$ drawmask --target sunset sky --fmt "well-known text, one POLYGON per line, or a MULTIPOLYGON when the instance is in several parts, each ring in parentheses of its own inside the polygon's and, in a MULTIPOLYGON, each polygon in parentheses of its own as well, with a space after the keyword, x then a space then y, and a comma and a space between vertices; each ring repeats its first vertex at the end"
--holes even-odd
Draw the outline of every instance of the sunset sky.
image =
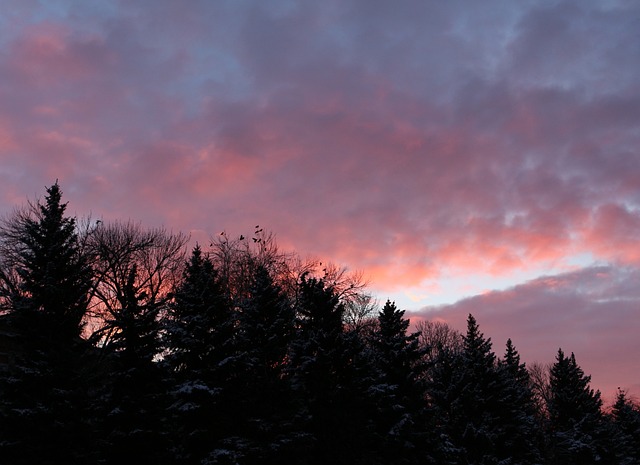
POLYGON ((559 346, 576 354, 577 361, 607 398, 620 386, 640 398, 640 3, 634 0, 517 1, 335 0, 311 1, 210 0, 88 1, 2 0, 0 16, 0 212, 5 215, 59 179, 72 215, 131 220, 184 232, 203 244, 211 234, 250 235, 256 224, 275 233, 281 247, 363 271, 380 301, 390 298, 415 319, 436 317, 463 331, 467 314, 472 312, 500 355, 509 336, 527 362, 552 362, 559 346))

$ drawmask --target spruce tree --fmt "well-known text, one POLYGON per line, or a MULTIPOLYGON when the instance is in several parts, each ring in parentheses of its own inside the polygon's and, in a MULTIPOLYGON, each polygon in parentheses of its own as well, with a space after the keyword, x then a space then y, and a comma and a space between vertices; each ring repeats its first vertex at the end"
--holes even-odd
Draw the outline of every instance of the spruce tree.
POLYGON ((465 459, 471 463, 485 464, 494 462, 497 457, 498 440, 496 427, 499 420, 496 416, 496 407, 500 380, 496 371, 496 357, 492 349, 491 340, 482 334, 474 317, 469 314, 467 322, 467 331, 463 339, 463 347, 461 361, 460 385, 459 398, 456 403, 456 412, 453 437, 460 441, 465 459))
POLYGON ((461 353, 451 346, 442 346, 430 357, 426 380, 426 396, 431 412, 433 434, 439 439, 436 443, 431 453, 435 458, 435 464, 454 464, 461 463, 463 452, 463 448, 457 432, 460 421, 459 407, 461 386, 462 360, 461 353))
POLYGON ((206 377, 210 370, 231 354, 232 350, 231 344, 234 333, 234 317, 231 307, 219 278, 218 272, 209 258, 197 245, 193 250, 174 295, 174 300, 169 304, 167 316, 164 321, 165 343, 168 352, 164 360, 174 372, 206 377))
POLYGON ((462 348, 459 353, 443 351, 436 361, 428 390, 429 398, 434 408, 437 429, 440 433, 442 440, 439 459, 439 463, 464 463, 485 464, 508 463, 531 463, 535 456, 525 449, 527 441, 524 436, 532 426, 525 412, 520 411, 526 404, 526 395, 523 384, 525 375, 514 347, 507 351, 507 362, 503 365, 499 364, 493 351, 491 341, 482 334, 474 317, 469 315, 462 348))
POLYGON ((418 333, 407 334, 410 321, 404 318, 404 311, 398 309, 395 304, 388 299, 378 316, 378 326, 373 335, 373 348, 378 376, 376 380, 377 405, 379 415, 376 420, 380 438, 380 452, 389 460, 398 460, 401 456, 406 461, 415 460, 421 453, 426 441, 423 435, 425 426, 424 421, 425 414, 424 391, 422 384, 423 367, 421 363, 423 352, 419 347, 418 333))
POLYGON ((614 431, 615 449, 615 455, 616 459, 620 465, 630 465, 640 463, 640 408, 628 399, 627 395, 624 390, 618 389, 615 402, 611 411, 611 420, 614 431))
POLYGON ((504 359, 499 361, 498 367, 499 373, 503 379, 501 393, 498 406, 502 420, 500 427, 502 434, 502 441, 501 448, 506 456, 511 457, 511 463, 518 464, 539 463, 541 459, 540 436, 535 416, 536 408, 529 375, 525 364, 520 362, 520 356, 510 338, 508 339, 505 352, 504 359))
POLYGON ((20 212, 4 224, 2 233, 6 242, 13 248, 16 272, 20 280, 13 298, 14 305, 12 311, 23 326, 39 328, 40 334, 55 338, 71 339, 80 336, 83 319, 87 311, 89 300, 89 293, 92 283, 92 275, 88 260, 81 247, 76 229, 76 219, 64 215, 68 204, 62 202, 62 192, 57 182, 46 190, 45 203, 30 205, 27 211, 20 212))
POLYGON ((87 414, 88 393, 91 387, 84 376, 83 364, 89 345, 80 338, 83 319, 87 311, 92 275, 78 238, 75 219, 65 216, 67 204, 61 201, 62 193, 57 182, 48 188, 44 203, 31 204, 4 222, 0 232, 4 255, 3 260, 11 269, 3 270, 2 279, 12 276, 17 280, 3 282, 3 289, 10 292, 5 297, 10 304, 8 313, 2 317, 4 327, 12 337, 13 362, 0 379, 0 453, 3 463, 71 463, 88 460, 93 441, 87 414))
POLYGON ((228 430, 245 441, 237 455, 242 455, 241 463, 277 463, 288 462, 287 455, 293 452, 289 447, 291 429, 292 405, 287 373, 287 362, 291 343, 295 334, 295 311, 293 303, 285 295, 264 266, 258 265, 254 268, 246 293, 240 302, 237 328, 234 347, 236 354, 234 358, 235 372, 229 386, 234 398, 230 400, 235 407, 233 421, 228 430))
POLYGON ((177 463, 194 464, 213 458, 218 450, 225 450, 220 443, 228 434, 227 428, 236 408, 230 400, 229 383, 235 367, 229 361, 234 352, 233 341, 235 330, 235 318, 217 272, 209 258, 196 246, 193 250, 183 274, 182 280, 176 289, 174 301, 170 304, 164 324, 166 355, 164 361, 170 374, 172 404, 170 409, 173 434, 173 453, 177 463))
POLYGON ((605 460, 609 460, 612 453, 610 449, 609 436, 603 422, 601 393, 590 388, 590 379, 577 364, 573 353, 568 358, 560 348, 557 354, 556 361, 550 371, 550 397, 548 407, 549 414, 552 463, 565 464, 577 464, 594 463, 605 460))
POLYGON ((368 359, 365 354, 362 342, 355 333, 345 332, 342 319, 344 308, 337 294, 320 279, 303 276, 299 283, 298 312, 298 335, 292 346, 291 368, 292 372, 292 387, 298 407, 297 422, 298 438, 306 438, 309 443, 303 443, 311 464, 372 463, 372 413, 374 406, 369 391, 373 381, 368 359))
POLYGON ((293 305, 274 281, 266 268, 259 266, 255 269, 249 289, 249 293, 240 304, 239 326, 236 349, 242 353, 243 373, 263 388, 279 383, 282 376, 290 344, 295 334, 295 309, 293 305))

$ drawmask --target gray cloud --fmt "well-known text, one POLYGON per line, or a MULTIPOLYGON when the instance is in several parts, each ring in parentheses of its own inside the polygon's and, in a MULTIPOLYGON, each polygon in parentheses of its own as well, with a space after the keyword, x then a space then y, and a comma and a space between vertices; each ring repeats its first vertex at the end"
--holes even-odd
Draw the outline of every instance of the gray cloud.
POLYGON ((618 385, 640 395, 638 375, 640 364, 633 355, 640 350, 637 334, 640 329, 640 290, 636 284, 640 278, 640 271, 636 268, 626 268, 607 266, 594 266, 565 274, 541 277, 503 291, 496 291, 462 300, 452 305, 428 308, 416 313, 415 317, 442 319, 461 331, 465 330, 466 317, 470 313, 475 316, 486 336, 491 337, 497 354, 502 354, 507 339, 511 337, 526 362, 552 362, 559 347, 567 353, 574 352, 585 372, 592 375, 594 386, 602 390, 604 395, 612 397, 618 385))
MULTIPOLYGON (((634 2, 568 1, 516 2, 426 1, 376 2, 368 0, 314 2, 179 2, 163 0, 149 3, 103 2, 99 4, 11 2, 11 21, 0 22, 0 210, 5 212, 59 178, 74 210, 101 216, 139 219, 147 224, 208 232, 247 229, 258 223, 277 232, 282 241, 302 252, 330 258, 371 274, 377 288, 391 290, 420 286, 445 275, 483 274, 502 278, 518 271, 565 267, 580 253, 609 264, 611 273, 629 274, 640 262, 640 159, 638 155, 640 28, 636 27, 640 9, 634 2)), ((535 302, 545 301, 549 312, 580 305, 599 314, 605 301, 595 303, 580 292, 557 294, 535 288, 535 302)), ((546 328, 548 314, 540 310, 530 311, 532 327, 546 328)), ((618 346, 613 332, 594 333, 593 326, 578 327, 589 337, 607 334, 612 348, 618 346)), ((631 311, 614 311, 622 326, 633 317, 631 311)), ((505 312, 505 321, 518 322, 520 317, 505 312)), ((593 283, 590 267, 580 279, 593 283)), ((548 342, 542 330, 536 333, 545 348, 548 342)), ((485 299, 463 304, 470 309, 485 299)))

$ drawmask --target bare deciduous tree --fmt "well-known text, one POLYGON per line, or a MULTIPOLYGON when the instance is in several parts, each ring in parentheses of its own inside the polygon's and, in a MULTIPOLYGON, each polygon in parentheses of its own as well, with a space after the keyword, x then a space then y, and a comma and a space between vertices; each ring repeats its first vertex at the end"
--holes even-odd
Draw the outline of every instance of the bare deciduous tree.
POLYGON ((108 344, 110 340, 119 330, 117 322, 119 313, 130 305, 133 298, 139 308, 157 311, 170 299, 181 270, 184 265, 185 247, 189 237, 181 233, 170 233, 163 228, 145 229, 138 224, 130 222, 114 222, 109 224, 99 223, 91 233, 88 246, 92 253, 96 280, 93 292, 92 314, 99 322, 99 326, 94 335, 103 344, 108 344))
POLYGON ((267 270, 270 275, 287 294, 295 291, 295 286, 291 286, 291 281, 296 282, 299 271, 303 266, 297 254, 282 251, 277 244, 274 234, 267 232, 257 226, 252 237, 246 237, 242 235, 232 239, 225 231, 211 238, 210 249, 208 254, 218 273, 232 302, 237 302, 247 292, 256 270, 260 268, 267 270))
POLYGON ((455 330, 445 323, 438 321, 434 321, 422 320, 417 323, 416 328, 419 334, 418 340, 425 353, 426 362, 434 361, 444 349, 453 352, 459 352, 462 348, 462 337, 461 333, 455 330))
POLYGON ((551 395, 550 380, 550 372, 552 364, 548 363, 533 362, 527 366, 531 382, 531 389, 533 393, 535 402, 538 408, 538 413, 543 417, 547 417, 548 411, 548 404, 551 395))
POLYGON ((355 295, 345 303, 345 310, 343 318, 348 330, 359 333, 369 334, 377 327, 378 321, 375 314, 378 310, 378 302, 371 294, 365 293, 361 293, 355 295))
POLYGON ((367 301, 365 290, 367 284, 360 273, 350 273, 347 269, 331 263, 327 264, 315 259, 302 259, 297 253, 283 251, 278 245, 274 234, 256 226, 252 237, 241 235, 233 239, 225 231, 211 238, 209 255, 227 289, 230 300, 237 304, 247 292, 252 281, 255 270, 260 267, 268 271, 273 280, 292 300, 296 299, 298 284, 302 276, 312 276, 323 280, 327 287, 331 287, 343 303, 352 310, 351 318, 356 316, 353 312, 364 312, 374 302, 367 301))

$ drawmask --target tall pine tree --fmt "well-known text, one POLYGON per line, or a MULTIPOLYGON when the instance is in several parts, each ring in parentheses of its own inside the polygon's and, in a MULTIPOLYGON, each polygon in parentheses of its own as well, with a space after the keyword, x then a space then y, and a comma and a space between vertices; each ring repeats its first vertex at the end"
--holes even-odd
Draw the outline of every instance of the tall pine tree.
POLYGON ((292 387, 298 407, 297 422, 299 437, 306 437, 309 441, 308 449, 309 464, 343 464, 371 463, 372 439, 372 429, 371 412, 374 406, 368 392, 372 382, 372 375, 369 369, 368 360, 363 351, 363 345, 355 333, 345 332, 343 322, 344 306, 331 286, 326 287, 323 280, 303 275, 299 284, 299 296, 297 306, 299 316, 297 337, 292 346, 292 387))
POLYGON ((629 399, 625 391, 618 389, 615 401, 611 411, 611 418, 614 431, 615 449, 615 457, 620 465, 630 465, 640 463, 640 408, 629 399))
POLYGON ((75 219, 65 216, 67 204, 62 202, 62 192, 57 182, 48 188, 44 203, 29 204, 27 209, 18 211, 2 225, 0 234, 3 245, 4 261, 11 269, 2 270, 3 289, 10 292, 5 297, 10 304, 3 326, 12 334, 13 364, 0 380, 0 454, 4 463, 73 463, 87 459, 92 446, 91 427, 86 418, 89 387, 83 368, 88 344, 80 338, 92 283, 92 274, 78 237, 75 219))
POLYGON ((419 345, 418 333, 407 334, 410 322, 404 318, 404 311, 398 309, 395 304, 388 300, 379 313, 377 330, 373 334, 373 347, 378 376, 376 384, 377 402, 379 416, 376 420, 380 438, 380 452, 389 460, 398 460, 402 457, 409 462, 424 453, 423 446, 427 444, 424 436, 425 422, 425 407, 422 358, 423 352, 419 345))
POLYGON ((44 203, 31 204, 27 211, 20 211, 3 225, 2 236, 12 250, 15 270, 19 278, 19 285, 14 287, 13 306, 12 310, 18 320, 26 319, 25 326, 30 327, 38 326, 42 336, 47 332, 49 337, 69 339, 80 336, 83 319, 87 311, 89 300, 89 291, 92 285, 92 275, 87 256, 80 247, 75 218, 64 216, 68 204, 62 202, 62 192, 57 182, 52 186, 46 189, 47 193, 44 203))
POLYGON ((550 397, 548 407, 550 424, 551 454, 551 463, 564 464, 584 464, 610 460, 612 452, 608 433, 603 422, 601 393, 590 388, 590 379, 577 364, 573 352, 568 358, 560 348, 555 362, 550 371, 550 397))
POLYGON ((474 317, 469 314, 467 322, 467 331, 463 339, 463 350, 461 356, 459 395, 456 404, 457 410, 455 418, 456 423, 452 437, 458 439, 465 458, 470 463, 486 464, 495 462, 498 455, 498 447, 496 408, 498 399, 499 381, 496 371, 496 357, 492 349, 491 340, 483 336, 474 317))
POLYGON ((245 293, 240 302, 235 345, 236 355, 234 362, 236 369, 230 386, 234 395, 231 401, 236 408, 233 425, 236 435, 245 439, 241 446, 243 459, 239 463, 277 463, 290 462, 293 451, 289 446, 291 429, 292 405, 287 373, 290 345, 295 334, 295 307, 274 280, 265 266, 257 265, 253 270, 253 275, 245 293))
POLYGON ((208 258, 197 245, 193 250, 183 274, 182 280, 176 289, 174 301, 170 305, 164 323, 166 354, 164 362, 170 373, 172 405, 170 409, 172 426, 174 431, 173 446, 177 464, 196 464, 213 458, 217 450, 226 450, 219 444, 227 435, 228 422, 232 420, 235 407, 231 401, 230 383, 234 367, 230 360, 234 353, 235 316, 216 270, 208 258))
POLYGON ((520 464, 539 463, 541 459, 541 453, 540 448, 541 442, 538 431, 538 426, 535 415, 536 409, 529 373, 524 363, 522 363, 518 352, 510 339, 508 338, 504 358, 498 363, 498 371, 502 378, 501 389, 498 407, 500 411, 502 439, 501 448, 504 452, 504 456, 511 458, 511 464, 520 464))
POLYGON ((486 464, 509 463, 535 463, 536 456, 535 451, 527 450, 532 438, 525 437, 534 429, 527 405, 526 375, 514 347, 509 343, 504 362, 498 364, 490 339, 485 338, 473 316, 469 314, 461 352, 443 351, 436 360, 428 391, 437 418, 436 425, 442 439, 439 462, 486 464))

